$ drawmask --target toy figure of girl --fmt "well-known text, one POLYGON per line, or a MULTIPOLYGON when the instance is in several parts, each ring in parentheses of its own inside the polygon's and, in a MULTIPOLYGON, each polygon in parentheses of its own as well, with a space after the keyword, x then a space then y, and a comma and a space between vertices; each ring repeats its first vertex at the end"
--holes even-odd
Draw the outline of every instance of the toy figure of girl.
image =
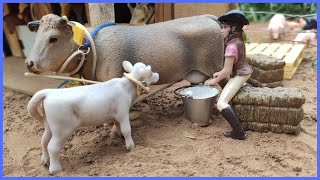
POLYGON ((230 101, 249 78, 251 76, 252 70, 248 64, 246 60, 245 43, 245 35, 242 29, 244 25, 248 25, 249 22, 242 11, 236 10, 231 10, 224 15, 218 18, 218 19, 222 26, 222 30, 221 31, 225 40, 225 57, 224 66, 222 70, 213 74, 213 79, 208 80, 204 83, 211 86, 216 84, 223 79, 231 77, 228 82, 223 89, 218 100, 217 104, 217 108, 222 116, 226 119, 231 126, 233 131, 228 132, 224 132, 224 136, 229 137, 234 139, 243 140, 245 139, 245 132, 242 127, 239 119, 234 112, 232 108, 229 104, 230 101))

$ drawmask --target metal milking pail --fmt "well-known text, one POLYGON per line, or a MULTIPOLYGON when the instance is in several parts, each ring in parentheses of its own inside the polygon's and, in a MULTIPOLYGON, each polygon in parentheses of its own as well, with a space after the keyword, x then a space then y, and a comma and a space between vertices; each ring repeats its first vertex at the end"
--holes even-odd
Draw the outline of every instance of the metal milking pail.
POLYGON ((213 102, 216 100, 217 96, 219 93, 218 89, 209 87, 204 85, 195 85, 197 86, 189 85, 191 86, 186 86, 178 88, 174 91, 175 95, 181 97, 183 102, 184 110, 188 119, 194 124, 200 126, 206 126, 210 125, 212 121, 211 118, 211 111, 213 102), (180 91, 179 93, 177 92, 180 91))

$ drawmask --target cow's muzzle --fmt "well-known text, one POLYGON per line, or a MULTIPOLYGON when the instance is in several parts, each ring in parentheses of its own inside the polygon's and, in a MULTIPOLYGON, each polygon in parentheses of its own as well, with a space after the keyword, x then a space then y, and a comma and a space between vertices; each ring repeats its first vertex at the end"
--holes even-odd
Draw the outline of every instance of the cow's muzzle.
POLYGON ((28 70, 30 71, 28 72, 32 72, 38 74, 41 72, 36 68, 35 67, 35 66, 33 62, 34 61, 26 61, 26 65, 28 70))

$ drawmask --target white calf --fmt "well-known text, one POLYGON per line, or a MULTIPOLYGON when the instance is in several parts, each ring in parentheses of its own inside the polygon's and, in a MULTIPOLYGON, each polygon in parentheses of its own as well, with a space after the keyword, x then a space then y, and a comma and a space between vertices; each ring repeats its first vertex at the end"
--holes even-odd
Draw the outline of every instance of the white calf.
POLYGON ((124 60, 123 65, 124 70, 130 74, 124 73, 125 77, 113 79, 99 84, 77 87, 61 89, 45 89, 38 92, 31 98, 27 108, 30 115, 44 124, 45 129, 41 140, 42 150, 41 162, 49 166, 50 174, 56 174, 63 171, 59 161, 59 153, 65 143, 75 130, 81 126, 95 126, 100 125, 108 121, 113 121, 121 132, 125 139, 126 148, 130 150, 134 148, 134 143, 131 136, 131 128, 129 118, 129 111, 132 102, 139 92, 148 91, 148 87, 142 85, 143 80, 148 85, 155 83, 159 80, 159 74, 151 72, 151 67, 141 63, 137 63, 133 66, 130 62, 124 60), (39 114, 37 107, 43 100, 44 117, 39 114))

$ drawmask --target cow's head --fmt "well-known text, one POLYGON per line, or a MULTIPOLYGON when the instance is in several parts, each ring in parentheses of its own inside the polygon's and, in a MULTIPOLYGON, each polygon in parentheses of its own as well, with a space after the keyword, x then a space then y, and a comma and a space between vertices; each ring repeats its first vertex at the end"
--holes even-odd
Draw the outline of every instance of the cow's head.
MULTIPOLYGON (((78 48, 77 44, 73 40, 73 35, 72 28, 68 24, 66 19, 53 14, 49 14, 42 17, 41 21, 35 21, 28 23, 28 26, 31 31, 36 31, 35 41, 30 53, 25 62, 29 71, 31 72, 38 73, 49 71, 57 72, 61 67, 67 58, 78 48)), ((66 71, 75 67, 77 63, 73 61, 67 66, 66 71)))

